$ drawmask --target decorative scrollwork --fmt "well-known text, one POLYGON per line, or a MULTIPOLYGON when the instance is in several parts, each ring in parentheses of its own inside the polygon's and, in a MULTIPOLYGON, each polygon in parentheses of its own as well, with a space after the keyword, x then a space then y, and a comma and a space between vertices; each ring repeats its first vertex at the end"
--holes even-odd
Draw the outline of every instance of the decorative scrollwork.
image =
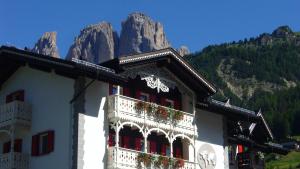
POLYGON ((157 77, 153 76, 155 75, 151 75, 143 78, 141 78, 141 80, 145 80, 147 82, 147 86, 153 89, 157 88, 157 92, 159 93, 160 91, 165 92, 169 92, 169 88, 157 77))

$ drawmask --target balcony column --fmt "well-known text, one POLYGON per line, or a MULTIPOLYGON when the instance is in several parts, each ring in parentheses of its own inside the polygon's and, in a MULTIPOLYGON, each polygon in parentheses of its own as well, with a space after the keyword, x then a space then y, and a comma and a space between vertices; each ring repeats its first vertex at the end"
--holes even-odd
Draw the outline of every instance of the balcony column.
POLYGON ((171 140, 170 143, 170 156, 172 159, 173 155, 173 140, 171 140))
POLYGON ((14 140, 15 136, 15 130, 13 125, 11 126, 10 135, 11 133, 10 138, 11 136, 10 141, 11 139, 10 144, 10 163, 11 169, 15 168, 14 167, 14 142, 15 138, 14 140))
POLYGON ((115 130, 116 134, 115 141, 115 147, 118 148, 119 146, 119 125, 120 124, 116 123, 115 130))
POLYGON ((120 95, 120 87, 121 86, 117 85, 117 95, 120 95))
POLYGON ((147 153, 147 137, 148 137, 146 133, 144 135, 144 152, 147 153))
POLYGON ((118 155, 119 151, 118 153, 119 149, 119 119, 116 123, 115 129, 116 135, 115 140, 115 144, 116 150, 115 148, 116 152, 115 167, 119 166, 118 165, 118 155))

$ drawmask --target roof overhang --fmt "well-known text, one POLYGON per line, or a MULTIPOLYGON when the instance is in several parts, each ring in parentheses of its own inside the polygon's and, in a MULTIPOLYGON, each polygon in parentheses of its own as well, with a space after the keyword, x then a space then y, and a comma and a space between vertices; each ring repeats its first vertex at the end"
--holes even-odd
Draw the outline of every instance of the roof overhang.
POLYGON ((201 75, 181 56, 172 48, 168 48, 164 49, 158 50, 157 51, 139 54, 128 56, 121 57, 102 63, 101 65, 112 68, 119 72, 125 71, 126 69, 138 66, 150 64, 155 63, 159 67, 164 67, 168 69, 172 73, 176 76, 196 93, 198 97, 202 98, 206 98, 216 93, 217 89, 213 85, 213 84, 208 81, 201 75))
POLYGON ((122 84, 126 82, 126 79, 116 74, 111 70, 105 68, 101 69, 96 68, 86 64, 78 63, 48 56, 34 53, 32 52, 19 49, 12 47, 1 46, 0 51, 0 86, 21 66, 27 65, 32 68, 48 72, 54 71, 56 74, 70 78, 75 79, 80 76, 84 76, 90 78, 103 81, 112 82, 118 84, 122 84))
POLYGON ((254 122, 258 122, 260 119, 256 114, 255 112, 250 110, 246 109, 236 106, 228 104, 230 102, 223 102, 212 99, 211 99, 204 103, 202 102, 198 102, 196 106, 201 109, 211 112, 219 114, 224 116, 227 117, 228 120, 235 121, 241 121, 254 122))
POLYGON ((237 136, 231 136, 233 137, 228 137, 228 142, 231 144, 239 144, 256 149, 265 153, 275 153, 285 155, 289 153, 289 150, 285 148, 284 148, 280 145, 271 143, 259 144, 252 140, 251 139, 237 136))

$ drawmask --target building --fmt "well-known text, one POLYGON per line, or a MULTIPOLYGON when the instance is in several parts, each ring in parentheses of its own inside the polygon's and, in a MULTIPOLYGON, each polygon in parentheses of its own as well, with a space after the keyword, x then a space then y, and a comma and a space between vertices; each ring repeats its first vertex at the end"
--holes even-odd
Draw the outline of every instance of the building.
POLYGON ((149 167, 154 168, 210 169, 237 168, 255 168, 262 163, 255 162, 258 152, 272 152, 284 154, 288 152, 285 149, 270 143, 273 138, 272 134, 261 112, 255 112, 231 105, 229 101, 221 102, 210 98, 217 92, 217 88, 191 67, 177 52, 170 48, 152 52, 117 58, 98 65, 78 60, 69 61, 33 53, 11 47, 2 46, 0 50, 0 146, 0 169, 54 169, 85 169, 120 168, 128 169, 149 167))

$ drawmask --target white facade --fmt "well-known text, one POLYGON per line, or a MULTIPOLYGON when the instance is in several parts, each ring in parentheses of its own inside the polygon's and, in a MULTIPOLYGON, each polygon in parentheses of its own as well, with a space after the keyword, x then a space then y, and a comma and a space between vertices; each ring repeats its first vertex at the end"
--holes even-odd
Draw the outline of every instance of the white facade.
POLYGON ((215 114, 201 110, 198 109, 196 115, 196 121, 198 132, 198 137, 196 143, 197 158, 199 158, 199 153, 201 153, 202 152, 198 150, 204 145, 210 145, 213 149, 215 153, 216 158, 215 159, 216 162, 215 169, 224 169, 226 164, 225 163, 226 154, 224 154, 224 145, 223 124, 223 117, 220 115, 215 114))
MULTIPOLYGON (((183 119, 175 124, 170 124, 166 122, 161 122, 154 118, 143 115, 132 115, 136 113, 134 106, 138 100, 120 95, 109 96, 109 83, 96 80, 90 84, 93 79, 85 78, 85 84, 89 86, 83 91, 84 97, 83 108, 85 112, 75 112, 74 107, 70 102, 76 94, 74 87, 76 80, 59 75, 54 72, 45 72, 25 66, 18 69, 2 86, 0 93, 0 103, 5 104, 6 96, 12 92, 21 89, 25 90, 25 102, 30 104, 32 108, 31 111, 32 115, 30 128, 28 132, 19 134, 17 130, 14 138, 22 138, 22 154, 26 154, 28 158, 28 167, 16 169, 63 169, 70 168, 74 165, 81 169, 102 169, 111 168, 116 165, 113 163, 123 163, 129 165, 128 169, 136 164, 137 157, 140 152, 133 150, 127 150, 119 147, 118 143, 113 147, 108 146, 109 125, 114 122, 120 132, 125 125, 142 131, 146 141, 151 132, 155 132, 159 135, 165 135, 171 143, 177 139, 183 139, 183 157, 186 159, 184 169, 221 169, 226 168, 227 164, 223 129, 223 116, 201 110, 196 109, 194 95, 191 91, 184 83, 171 76, 170 80, 176 81, 182 88, 190 91, 183 91, 181 103, 183 112, 183 119), (32 136, 36 134, 48 130, 55 130, 54 151, 44 155, 34 156, 31 155, 32 136), (77 147, 74 147, 74 113, 78 113, 79 120, 78 125, 77 147), (206 158, 200 156, 203 151, 210 153, 206 158), (117 98, 114 102, 114 107, 109 103, 109 99, 117 98), (75 163, 73 155, 74 151, 78 152, 76 161, 75 163), (207 162, 206 166, 201 168, 200 162, 207 162), (191 93, 191 96, 185 93, 191 93)), ((9 141, 9 137, 2 133, 0 136, 0 152, 2 152, 2 143, 9 141)), ((144 144, 145 149, 150 145, 144 144)), ((172 153, 172 144, 170 150, 172 153)))
MULTIPOLYGON (((54 169, 52 168, 62 169, 69 168, 70 159, 69 158, 71 152, 70 149, 71 138, 70 117, 70 107, 69 102, 73 96, 73 88, 74 80, 59 76, 53 73, 47 73, 27 67, 21 67, 5 82, 0 91, 0 103, 5 105, 5 99, 6 95, 20 89, 25 89, 25 101, 31 105, 32 109, 32 119, 30 131, 23 136, 19 136, 23 139, 22 152, 23 153, 30 156, 29 161, 29 169, 38 169, 42 168, 47 169, 54 169), (31 156, 31 137, 37 133, 45 131, 50 129, 55 131, 55 147, 52 153, 42 156, 35 157, 31 156)), ((3 140, 0 141, 1 147, 3 142, 9 141, 9 137, 6 136, 3 140)), ((16 138, 20 138, 16 133, 16 138)))
POLYGON ((83 169, 100 168, 105 168, 106 166, 107 160, 105 156, 107 148, 108 124, 105 115, 107 113, 106 108, 106 104, 109 88, 107 83, 99 82, 97 81, 90 86, 87 90, 85 94, 85 109, 86 111, 84 115, 82 115, 84 118, 84 142, 83 165, 83 169))

